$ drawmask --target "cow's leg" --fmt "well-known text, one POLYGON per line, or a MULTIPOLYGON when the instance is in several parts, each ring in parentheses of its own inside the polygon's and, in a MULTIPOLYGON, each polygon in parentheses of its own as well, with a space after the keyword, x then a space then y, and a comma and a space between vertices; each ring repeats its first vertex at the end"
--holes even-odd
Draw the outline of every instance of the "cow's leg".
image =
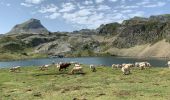
POLYGON ((73 71, 72 69, 71 74, 74 74, 74 70, 73 71))
POLYGON ((59 68, 59 71, 61 71, 61 68, 59 68))

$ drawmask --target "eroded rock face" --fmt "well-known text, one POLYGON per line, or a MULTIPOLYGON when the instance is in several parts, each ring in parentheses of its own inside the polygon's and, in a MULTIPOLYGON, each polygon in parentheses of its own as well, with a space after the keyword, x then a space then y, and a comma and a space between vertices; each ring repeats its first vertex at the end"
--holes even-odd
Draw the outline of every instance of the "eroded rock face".
POLYGON ((41 24, 40 20, 34 19, 33 18, 21 24, 15 25, 12 29, 8 34, 26 34, 30 33, 39 34, 46 34, 50 32, 41 24))

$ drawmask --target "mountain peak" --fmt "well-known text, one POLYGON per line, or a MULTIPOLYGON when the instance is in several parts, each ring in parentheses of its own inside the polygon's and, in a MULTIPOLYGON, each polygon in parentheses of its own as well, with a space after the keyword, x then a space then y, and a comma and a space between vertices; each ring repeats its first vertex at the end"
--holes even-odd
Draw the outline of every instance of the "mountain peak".
POLYGON ((15 25, 12 29, 8 34, 25 34, 23 33, 27 34, 29 33, 38 34, 44 34, 50 32, 41 24, 40 20, 32 18, 27 21, 23 23, 15 25))
POLYGON ((32 18, 27 21, 25 22, 34 22, 41 23, 40 20, 33 18, 32 18))

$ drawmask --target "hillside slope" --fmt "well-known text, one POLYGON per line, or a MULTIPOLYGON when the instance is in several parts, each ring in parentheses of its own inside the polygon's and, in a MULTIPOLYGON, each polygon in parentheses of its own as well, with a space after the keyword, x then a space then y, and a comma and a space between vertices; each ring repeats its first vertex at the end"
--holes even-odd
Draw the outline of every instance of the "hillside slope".
POLYGON ((102 25, 98 28, 94 30, 87 29, 83 29, 79 31, 67 32, 50 32, 43 26, 39 20, 35 19, 31 19, 21 24, 17 25, 7 34, 0 37, 0 52, 2 56, 5 53, 10 53, 11 55, 16 54, 23 55, 26 59, 33 55, 45 55, 49 56, 62 55, 71 57, 80 56, 87 56, 110 55, 120 56, 143 57, 170 57, 170 43, 169 45, 170 39, 170 15, 167 14, 165 15, 152 16, 148 18, 136 17, 124 21, 121 24, 117 23, 109 23, 105 25, 102 25))
POLYGON ((134 47, 121 49, 115 48, 111 48, 106 51, 107 52, 111 53, 113 55, 124 56, 139 57, 170 57, 170 44, 164 40, 162 40, 158 42, 152 45, 153 44, 150 44, 138 45, 134 47))

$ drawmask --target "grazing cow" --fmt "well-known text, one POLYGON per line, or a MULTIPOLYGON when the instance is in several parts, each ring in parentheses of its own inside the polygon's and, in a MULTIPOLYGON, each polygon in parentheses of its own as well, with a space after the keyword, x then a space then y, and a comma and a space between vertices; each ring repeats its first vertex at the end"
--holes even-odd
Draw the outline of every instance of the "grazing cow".
POLYGON ((151 66, 152 65, 148 62, 145 62, 146 67, 150 68, 151 66))
POLYGON ((74 67, 73 68, 71 71, 71 74, 78 73, 83 73, 83 68, 79 65, 78 67, 78 64, 74 67))
POLYGON ((19 71, 17 72, 21 71, 20 66, 18 66, 10 68, 10 72, 14 72, 19 71))
POLYGON ((115 67, 116 64, 112 64, 112 69, 116 68, 116 65, 115 67))
POLYGON ((42 65, 44 66, 40 66, 39 68, 41 71, 48 70, 48 67, 51 65, 42 65))
POLYGON ((120 64, 112 64, 112 69, 117 68, 122 68, 122 65, 120 64))
POLYGON ((135 65, 135 67, 138 67, 143 70, 143 69, 148 68, 152 67, 150 66, 152 65, 148 62, 136 62, 135 65))
POLYGON ((168 61, 167 64, 170 69, 170 61, 168 61))
POLYGON ((135 62, 135 67, 139 67, 139 64, 142 62, 135 62))
POLYGON ((58 64, 57 65, 57 69, 58 67, 60 72, 63 68, 64 69, 66 70, 71 64, 72 63, 60 63, 58 64))
POLYGON ((121 69, 124 75, 129 75, 130 74, 130 70, 131 66, 127 64, 123 66, 122 69, 121 69))
POLYGON ((145 63, 140 63, 138 67, 142 70, 145 69, 145 65, 146 67, 145 63))
POLYGON ((127 65, 132 68, 132 67, 136 66, 134 64, 130 63, 126 64, 124 63, 123 62, 122 67, 126 65, 127 65))
POLYGON ((92 72, 96 72, 96 66, 92 65, 90 65, 90 68, 92 72))

